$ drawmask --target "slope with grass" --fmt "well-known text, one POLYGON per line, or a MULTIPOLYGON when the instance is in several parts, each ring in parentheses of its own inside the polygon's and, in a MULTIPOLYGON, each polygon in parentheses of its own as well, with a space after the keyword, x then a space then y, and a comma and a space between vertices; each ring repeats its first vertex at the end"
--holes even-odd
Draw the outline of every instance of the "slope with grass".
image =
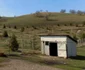
POLYGON ((44 11, 43 13, 39 13, 44 17, 38 17, 34 14, 25 15, 16 17, 8 18, 7 21, 1 22, 0 23, 10 25, 14 25, 21 26, 19 25, 24 26, 22 25, 27 26, 28 24, 28 26, 32 25, 31 26, 33 25, 36 26, 40 25, 39 26, 46 25, 50 24, 49 25, 57 24, 60 23, 58 24, 62 23, 64 24, 65 22, 65 24, 68 23, 68 24, 71 23, 75 24, 73 23, 84 23, 85 19, 85 15, 72 14, 68 13, 55 13, 51 12, 47 13, 51 15, 48 17, 50 19, 48 20, 47 21, 45 16, 47 15, 44 11))
MULTIPOLYGON (((39 35, 44 34, 51 34, 49 35, 54 34, 52 35, 61 34, 69 34, 71 36, 76 35, 78 35, 76 36, 81 35, 82 32, 85 33, 84 30, 85 30, 85 26, 78 26, 74 24, 78 23, 84 24, 85 22, 85 15, 72 14, 56 13, 51 13, 50 17, 49 15, 49 21, 48 19, 47 21, 45 16, 43 17, 38 17, 34 14, 27 15, 16 17, 12 17, 6 18, 8 17, 4 18, 7 20, 2 22, 0 21, 1 26, 0 27, 0 52, 2 52, 8 54, 12 53, 9 48, 9 40, 12 34, 15 34, 17 38, 19 45, 19 50, 26 54, 30 52, 30 50, 40 51, 40 39, 39 35), (2 35, 5 30, 7 31, 9 36, 8 38, 4 38, 2 35), (20 26, 23 26, 25 28, 23 32, 21 30, 20 26), (3 28, 3 24, 7 25, 6 26, 6 28, 3 28), (80 29, 81 33, 77 34, 77 33, 80 29), (16 25, 16 28, 14 28, 14 25, 16 25), (11 25, 10 26, 10 27, 7 26, 11 25)), ((84 50, 85 52, 85 46, 81 47, 80 47, 76 50, 78 50, 78 57, 71 59, 69 59, 65 60, 61 58, 62 59, 58 58, 60 59, 55 59, 54 64, 52 61, 54 67, 58 67, 63 69, 72 70, 78 70, 85 69, 85 55, 84 50), (61 63, 61 62, 65 62, 65 64, 55 64, 55 61, 57 61, 61 63)), ((30 57, 29 56, 26 58, 23 57, 22 59, 26 60, 26 59, 30 61, 39 63, 46 64, 48 65, 50 61, 49 59, 49 62, 47 58, 46 62, 44 59, 42 62, 41 58, 37 57, 33 55, 34 56, 30 57)), ((46 13, 42 13, 40 14, 46 15, 46 13)), ((1 57, 0 60, 1 61, 3 61, 1 57)), ((77 24, 79 25, 81 24, 77 24)), ((53 59, 52 60, 53 62, 53 59)))

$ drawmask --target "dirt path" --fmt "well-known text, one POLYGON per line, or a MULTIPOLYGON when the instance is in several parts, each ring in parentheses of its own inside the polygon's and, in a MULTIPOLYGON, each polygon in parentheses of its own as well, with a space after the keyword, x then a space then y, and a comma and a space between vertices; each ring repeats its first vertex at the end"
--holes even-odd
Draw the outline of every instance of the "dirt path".
POLYGON ((0 64, 1 65, 4 65, 4 68, 3 66, 1 68, 0 66, 0 70, 62 70, 60 69, 59 69, 47 66, 35 64, 30 62, 26 62, 22 60, 12 59, 8 62, 5 62, 0 64))

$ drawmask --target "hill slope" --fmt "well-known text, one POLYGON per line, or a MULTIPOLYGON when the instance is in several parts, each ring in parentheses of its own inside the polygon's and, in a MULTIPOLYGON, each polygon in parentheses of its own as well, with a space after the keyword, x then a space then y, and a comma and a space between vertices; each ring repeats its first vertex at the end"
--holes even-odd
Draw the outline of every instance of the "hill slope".
MULTIPOLYGON (((32 25, 38 26, 37 25, 41 26, 42 25, 47 25, 45 24, 49 25, 47 24, 51 25, 56 24, 60 23, 58 24, 62 23, 66 23, 64 24, 69 23, 83 23, 85 20, 85 15, 72 14, 66 13, 50 13, 50 16, 48 16, 49 21, 48 19, 47 21, 45 15, 47 15, 47 13, 39 13, 44 17, 38 17, 34 14, 27 15, 11 18, 13 19, 9 18, 6 20, 8 21, 0 22, 1 24, 4 23, 2 24, 13 25, 17 25, 21 26, 19 25, 24 26, 22 25, 26 26, 25 25, 31 26, 29 25, 33 26, 32 25)), ((49 13, 48 12, 48 14, 49 14, 49 13)))

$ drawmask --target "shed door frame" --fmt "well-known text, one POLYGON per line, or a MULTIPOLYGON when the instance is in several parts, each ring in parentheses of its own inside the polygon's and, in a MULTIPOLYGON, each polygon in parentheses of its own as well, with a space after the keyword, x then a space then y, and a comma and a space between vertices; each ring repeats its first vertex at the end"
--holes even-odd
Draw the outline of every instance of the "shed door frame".
POLYGON ((68 47, 66 43, 66 51, 67 59, 69 55, 68 54, 68 47))
POLYGON ((57 42, 49 42, 49 52, 50 56, 58 56, 58 47, 57 42), (52 45, 52 44, 55 46, 54 48, 52 45))

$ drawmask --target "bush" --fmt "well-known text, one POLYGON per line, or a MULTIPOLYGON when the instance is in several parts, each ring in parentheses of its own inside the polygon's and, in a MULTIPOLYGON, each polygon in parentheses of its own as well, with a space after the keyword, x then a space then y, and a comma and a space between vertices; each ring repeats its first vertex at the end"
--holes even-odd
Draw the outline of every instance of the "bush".
POLYGON ((80 36, 81 41, 82 40, 85 39, 85 33, 81 33, 80 36))
POLYGON ((4 23, 3 28, 7 28, 6 27, 4 23))
POLYGON ((15 35, 12 35, 11 40, 10 38, 9 46, 12 51, 18 51, 19 45, 18 43, 15 35))
POLYGON ((71 23, 68 25, 72 26, 74 24, 71 23))
POLYGON ((3 37, 8 37, 8 35, 7 31, 4 31, 3 33, 3 37))
POLYGON ((11 28, 11 26, 7 26, 10 28, 11 28))
POLYGON ((67 24, 63 24, 66 26, 67 26, 67 24))
POLYGON ((23 26, 21 29, 21 32, 25 32, 23 31, 25 30, 23 26))
POLYGON ((0 57, 6 57, 8 56, 3 53, 0 53, 0 57))
POLYGON ((32 50, 37 50, 38 49, 37 44, 37 39, 36 35, 33 35, 30 41, 30 43, 32 50))
POLYGON ((17 29, 16 25, 15 27, 14 25, 14 29, 17 29))
POLYGON ((82 22, 83 26, 85 26, 85 21, 82 22))
POLYGON ((37 29, 37 27, 36 26, 32 26, 33 29, 37 29))
POLYGON ((73 35, 73 39, 75 40, 79 40, 78 39, 76 35, 73 35))
POLYGON ((60 24, 57 24, 57 26, 60 26, 60 24))
POLYGON ((28 27, 29 26, 25 27, 28 28, 28 27))

